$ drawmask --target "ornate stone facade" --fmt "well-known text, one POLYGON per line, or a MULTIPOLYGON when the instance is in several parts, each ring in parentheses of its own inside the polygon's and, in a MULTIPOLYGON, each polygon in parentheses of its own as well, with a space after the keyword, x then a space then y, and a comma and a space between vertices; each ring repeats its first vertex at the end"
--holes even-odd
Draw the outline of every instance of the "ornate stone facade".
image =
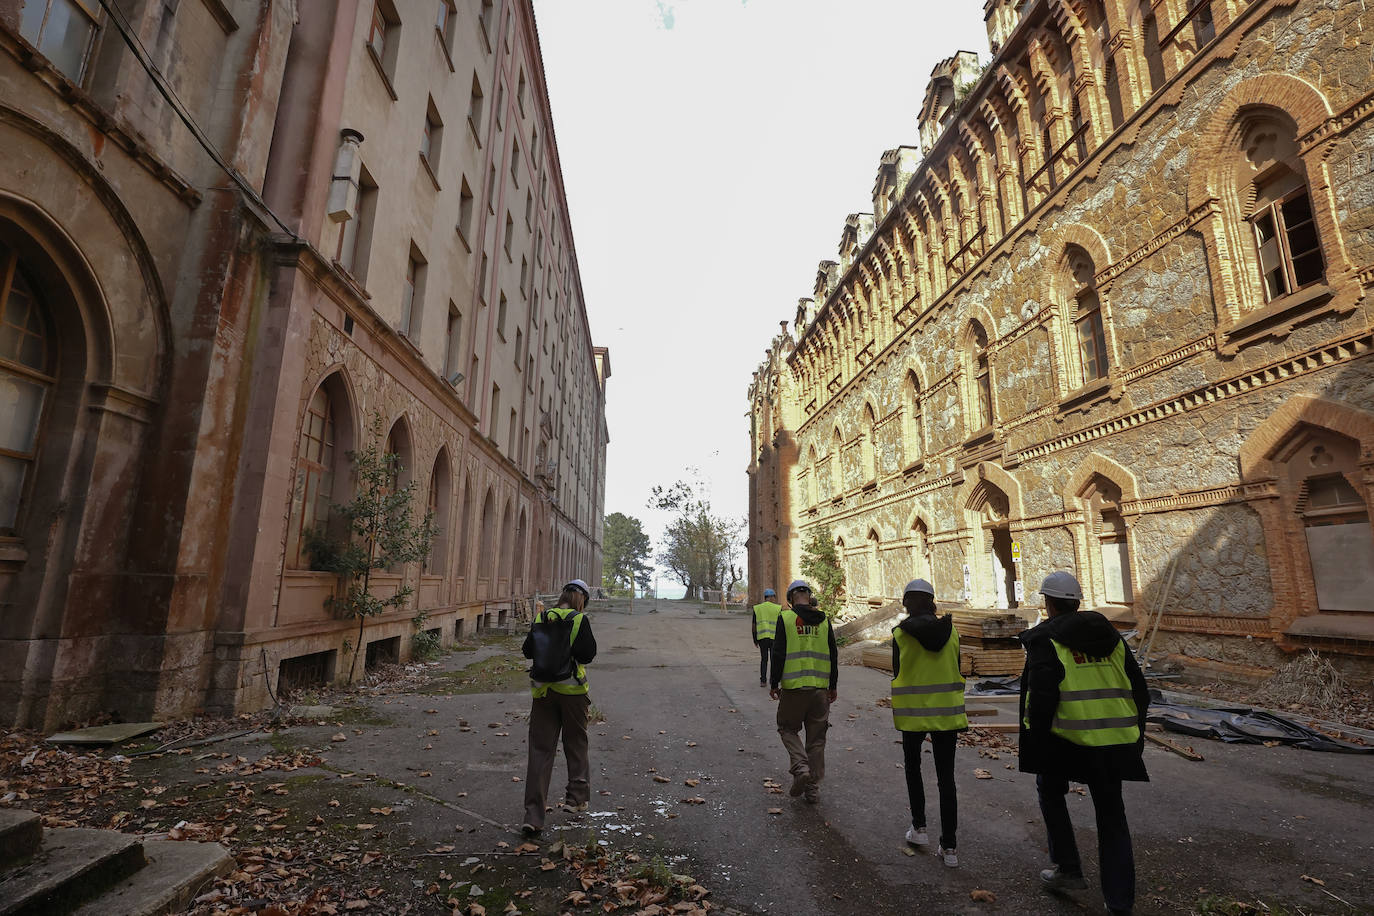
POLYGON ((754 591, 797 575, 801 539, 812 526, 829 525, 845 559, 850 614, 894 599, 910 577, 928 576, 944 604, 1035 608, 1038 581, 1052 569, 1072 569, 1084 584, 1087 606, 1143 627, 1162 606, 1161 643, 1229 664, 1271 667, 1287 648, 1339 648, 1354 665, 1374 655, 1374 540, 1368 523, 1374 498, 1374 227, 1374 80, 1369 67, 1374 11, 1336 0, 1032 0, 987 0, 991 61, 979 71, 965 52, 937 66, 920 115, 921 158, 902 148, 882 157, 870 213, 849 217, 836 261, 821 261, 813 294, 772 342, 751 386, 750 583, 754 591))
POLYGON ((353 650, 380 658, 408 658, 418 619, 446 642, 503 618, 513 599, 600 574, 609 353, 591 341, 529 0, 354 0, 266 3, 250 0, 105 5, 78 0, 27 0, 0 9, 0 519, 0 721, 47 728, 107 710, 127 719, 258 708, 289 683, 346 677, 353 650), (380 593, 409 583, 416 597, 406 608, 370 621, 357 648, 357 621, 338 619, 324 604, 338 580, 314 569, 301 536, 353 493, 348 452, 370 434, 375 420, 440 529, 430 560, 373 579, 380 593))

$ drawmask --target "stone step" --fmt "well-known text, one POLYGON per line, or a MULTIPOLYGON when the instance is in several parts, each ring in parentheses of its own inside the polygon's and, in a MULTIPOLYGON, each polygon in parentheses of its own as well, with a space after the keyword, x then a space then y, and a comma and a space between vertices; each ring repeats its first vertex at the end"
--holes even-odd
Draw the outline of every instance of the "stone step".
POLYGON ((15 809, 0 809, 0 872, 6 871, 32 856, 39 849, 42 838, 41 818, 33 812, 15 809))
POLYGON ((110 831, 73 828, 44 831, 42 846, 30 861, 0 876, 0 916, 47 916, 70 912, 74 907, 134 873, 146 863, 143 847, 138 838, 110 831))
POLYGON ((184 911, 195 897, 204 892, 215 877, 227 874, 234 868, 234 861, 223 847, 217 843, 164 840, 148 840, 143 843, 148 865, 74 911, 73 916, 160 916, 184 911))

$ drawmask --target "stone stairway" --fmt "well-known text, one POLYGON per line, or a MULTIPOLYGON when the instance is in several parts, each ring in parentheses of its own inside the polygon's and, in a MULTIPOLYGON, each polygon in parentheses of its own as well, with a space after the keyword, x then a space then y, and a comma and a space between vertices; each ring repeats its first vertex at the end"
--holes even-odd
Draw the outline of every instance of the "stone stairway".
POLYGON ((149 916, 179 912, 216 876, 226 874, 235 863, 219 843, 201 843, 166 840, 146 840, 113 831, 74 828, 44 829, 36 813, 13 809, 0 809, 0 916, 58 916, 63 913, 84 916, 149 916))

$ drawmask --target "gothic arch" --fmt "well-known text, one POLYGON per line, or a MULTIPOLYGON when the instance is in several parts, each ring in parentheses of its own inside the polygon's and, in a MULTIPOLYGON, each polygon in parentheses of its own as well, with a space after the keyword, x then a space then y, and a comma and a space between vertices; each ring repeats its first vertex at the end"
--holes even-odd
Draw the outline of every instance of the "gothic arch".
POLYGON ((979 490, 980 485, 985 481, 992 484, 1007 495, 1009 503, 1009 518, 1016 519, 1024 517, 1020 484, 1012 475, 996 464, 989 462, 981 462, 966 471, 964 481, 957 492, 955 504, 964 509, 977 511, 982 508, 979 490))
POLYGON ((1098 475, 1110 481, 1121 489, 1122 500, 1134 500, 1139 498, 1138 482, 1136 476, 1123 466, 1099 453, 1093 452, 1086 456, 1070 476, 1062 492, 1066 507, 1072 504, 1088 485, 1094 475, 1098 475))
POLYGON ((1187 194, 1187 205, 1192 210, 1218 195, 1217 181, 1221 177, 1219 165, 1234 138, 1237 116, 1243 107, 1266 106, 1281 110, 1295 121, 1299 138, 1321 126, 1333 113, 1329 102, 1319 89, 1298 77, 1280 73, 1267 73, 1243 81, 1230 90, 1222 101, 1212 110, 1206 127, 1193 145, 1199 162, 1214 164, 1211 168, 1192 169, 1187 194))
POLYGON ((1250 481, 1271 476, 1275 472, 1270 460, 1297 428, 1304 424, 1335 432, 1359 442, 1362 463, 1374 463, 1374 413, 1324 398, 1296 395, 1289 398, 1252 432, 1239 450, 1239 461, 1242 480, 1250 481))

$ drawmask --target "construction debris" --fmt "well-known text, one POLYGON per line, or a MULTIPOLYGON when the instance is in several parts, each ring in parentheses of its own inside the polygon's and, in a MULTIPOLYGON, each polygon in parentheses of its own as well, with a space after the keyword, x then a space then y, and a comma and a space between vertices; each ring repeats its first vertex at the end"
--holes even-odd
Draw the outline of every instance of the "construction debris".
POLYGON ((953 612, 953 623, 960 636, 960 674, 990 676, 1019 674, 1024 666, 1024 651, 1016 635, 1026 629, 1025 623, 1017 614, 1002 612, 982 612, 971 610, 953 612))

